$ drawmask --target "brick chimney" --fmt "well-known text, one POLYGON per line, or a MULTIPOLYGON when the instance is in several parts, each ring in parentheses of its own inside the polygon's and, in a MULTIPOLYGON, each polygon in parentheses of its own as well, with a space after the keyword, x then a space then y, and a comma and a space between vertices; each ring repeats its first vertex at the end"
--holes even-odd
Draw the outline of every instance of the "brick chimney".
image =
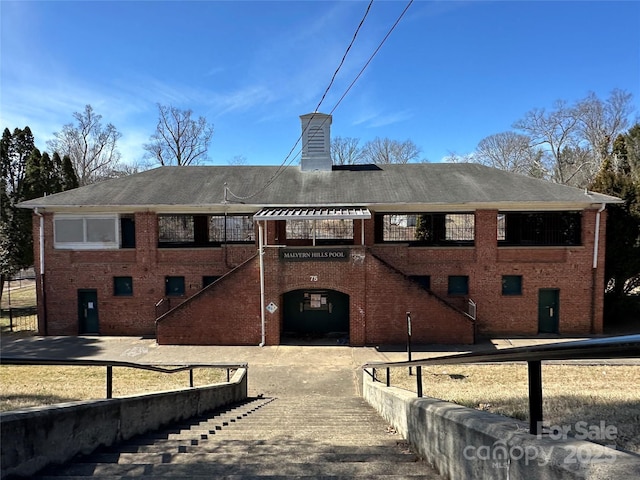
POLYGON ((330 128, 332 121, 331 115, 324 114, 316 112, 300 116, 302 127, 302 144, 301 167, 301 171, 332 171, 332 161, 330 153, 330 128))

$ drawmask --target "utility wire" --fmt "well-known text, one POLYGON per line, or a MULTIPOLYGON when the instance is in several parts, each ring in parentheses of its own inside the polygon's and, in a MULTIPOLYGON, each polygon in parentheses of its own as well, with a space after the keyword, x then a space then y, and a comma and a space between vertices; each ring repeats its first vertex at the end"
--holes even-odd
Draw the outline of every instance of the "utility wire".
POLYGON ((339 71, 343 65, 348 54, 355 41, 358 34, 368 14, 373 3, 373 0, 371 0, 367 7, 366 11, 357 28, 350 43, 347 48, 343 56, 341 61, 333 75, 330 82, 323 95, 315 110, 316 112, 320 110, 319 109, 334 82, 335 79, 339 71))
MULTIPOLYGON (((409 1, 390 29, 346 90, 331 110, 329 115, 333 114, 338 107, 372 61, 406 13, 412 4, 414 0, 409 1)), ((227 192, 237 199, 244 200, 251 198, 261 193, 269 187, 291 164, 300 154, 297 154, 289 160, 293 152, 302 139, 307 127, 305 128, 286 157, 276 171, 266 183, 258 190, 251 195, 243 196, 237 196, 226 187, 227 192)), ((347 56, 365 19, 368 14, 373 1, 371 0, 363 17, 342 59, 320 101, 314 113, 315 114, 324 100, 347 56)), ((321 125, 324 125, 324 120, 321 125)))
MULTIPOLYGON (((250 195, 240 196, 236 195, 225 186, 225 202, 228 194, 239 200, 245 200, 255 196, 261 193, 268 188, 293 161, 299 155, 295 155, 289 162, 290 158, 302 139, 308 126, 308 124, 298 138, 291 149, 278 168, 267 182, 258 190, 250 195)), ((348 54, 351 49, 362 26, 365 20, 368 15, 374 0, 370 0, 366 10, 340 62, 314 111, 314 115, 318 110, 325 99, 345 61, 348 54)))
POLYGON ((330 112, 329 114, 333 114, 333 113, 337 108, 360 77, 386 41, 397 26, 413 2, 415 0, 409 0, 409 1, 405 8, 380 43, 358 74, 338 101, 330 112))

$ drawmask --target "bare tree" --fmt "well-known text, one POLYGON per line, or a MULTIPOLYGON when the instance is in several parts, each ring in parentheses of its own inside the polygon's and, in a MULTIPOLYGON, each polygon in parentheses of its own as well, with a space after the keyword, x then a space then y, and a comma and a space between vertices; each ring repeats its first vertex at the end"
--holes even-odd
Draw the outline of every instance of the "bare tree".
POLYGON ((237 166, 246 165, 248 164, 247 158, 243 155, 235 155, 234 157, 228 160, 228 164, 237 166))
POLYGON ((453 150, 449 150, 448 155, 442 159, 447 163, 476 163, 475 157, 475 153, 469 153, 461 154, 453 150))
POLYGON ((183 166, 200 164, 207 159, 208 148, 213 132, 213 126, 208 124, 204 117, 193 119, 191 110, 181 110, 172 106, 165 106, 158 104, 159 112, 159 118, 156 130, 150 138, 150 142, 142 146, 147 152, 147 158, 151 158, 154 162, 162 166, 171 165, 183 166))
POLYGON ((86 105, 83 113, 75 112, 73 116, 77 123, 64 125, 61 132, 54 133, 55 138, 46 143, 51 150, 58 152, 61 156, 68 155, 74 167, 80 186, 89 184, 104 178, 107 173, 117 167, 121 156, 117 148, 117 142, 121 135, 111 123, 103 127, 101 122, 102 116, 95 113, 91 105, 86 105))
POLYGON ((532 146, 545 146, 544 151, 550 157, 551 169, 551 180, 565 184, 569 183, 569 181, 582 166, 569 169, 562 156, 567 147, 574 148, 579 145, 578 128, 578 120, 575 109, 567 105, 565 101, 556 101, 553 110, 548 112, 543 109, 535 109, 525 114, 524 118, 514 123, 514 128, 524 131, 532 140, 532 146))
POLYGON ((632 104, 632 94, 619 89, 614 89, 606 101, 602 101, 591 91, 585 99, 577 103, 576 112, 578 123, 578 127, 582 137, 588 142, 597 159, 597 170, 605 158, 611 153, 615 139, 627 129, 629 124, 629 117, 633 109, 632 104))
POLYGON ((528 175, 540 168, 540 164, 542 153, 539 149, 531 148, 531 138, 526 135, 519 134, 512 131, 508 131, 489 136, 480 141, 477 147, 474 160, 479 163, 496 168, 522 174, 528 175))
POLYGON ((367 163, 382 164, 405 164, 418 159, 421 150, 415 143, 410 140, 400 141, 376 137, 375 139, 366 143, 362 149, 363 158, 367 163))
POLYGON ((362 149, 359 146, 359 139, 351 137, 338 137, 333 138, 331 142, 331 153, 332 163, 335 165, 350 165, 362 163, 363 155, 362 149))

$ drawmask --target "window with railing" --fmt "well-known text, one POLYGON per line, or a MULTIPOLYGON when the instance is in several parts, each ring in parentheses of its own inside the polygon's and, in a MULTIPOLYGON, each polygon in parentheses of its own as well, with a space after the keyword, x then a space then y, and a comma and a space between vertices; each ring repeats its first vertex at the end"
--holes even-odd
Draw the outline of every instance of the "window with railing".
POLYGON ((218 246, 224 243, 255 243, 255 232, 252 215, 159 215, 158 219, 159 247, 197 247, 218 246))
POLYGON ((533 246, 564 246, 581 245, 582 223, 582 216, 580 212, 563 211, 559 212, 502 212, 498 214, 498 223, 497 237, 499 245, 508 246, 528 245, 533 246))
POLYGON ((375 216, 376 243, 395 242, 407 242, 413 245, 473 246, 475 237, 475 217, 473 213, 422 213, 418 214, 379 214, 375 216))
POLYGON ((333 244, 337 243, 342 244, 346 243, 349 244, 353 242, 353 220, 349 219, 324 219, 322 220, 288 220, 286 223, 286 238, 289 240, 311 240, 321 244, 333 244))

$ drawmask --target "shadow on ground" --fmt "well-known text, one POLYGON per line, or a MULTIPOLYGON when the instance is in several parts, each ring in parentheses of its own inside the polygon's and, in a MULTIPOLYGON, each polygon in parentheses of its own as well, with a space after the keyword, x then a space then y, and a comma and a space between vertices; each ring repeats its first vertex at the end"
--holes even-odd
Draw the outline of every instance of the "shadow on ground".
POLYGON ((69 359, 97 355, 102 349, 97 338, 71 336, 73 337, 44 337, 14 334, 3 334, 1 340, 2 357, 40 358, 55 359, 69 359))

